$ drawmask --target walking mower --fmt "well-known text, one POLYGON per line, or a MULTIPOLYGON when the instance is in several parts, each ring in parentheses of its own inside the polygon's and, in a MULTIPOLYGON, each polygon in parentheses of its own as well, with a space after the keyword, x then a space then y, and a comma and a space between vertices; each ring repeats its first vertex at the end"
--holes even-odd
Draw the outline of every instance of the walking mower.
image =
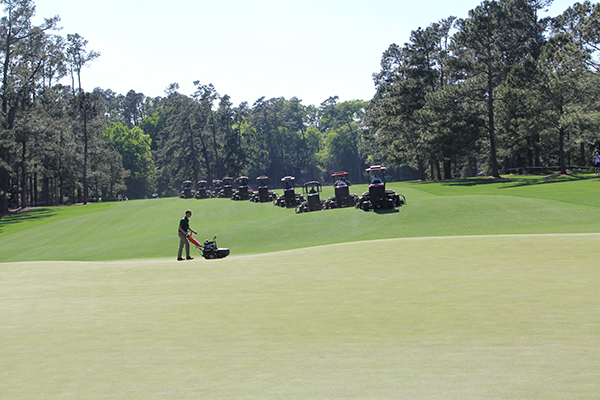
POLYGON ((217 235, 214 236, 213 240, 206 240, 203 245, 198 242, 192 235, 188 235, 188 240, 197 247, 200 251, 203 258, 208 259, 214 259, 225 258, 230 254, 230 250, 227 248, 218 248, 216 242, 217 235))

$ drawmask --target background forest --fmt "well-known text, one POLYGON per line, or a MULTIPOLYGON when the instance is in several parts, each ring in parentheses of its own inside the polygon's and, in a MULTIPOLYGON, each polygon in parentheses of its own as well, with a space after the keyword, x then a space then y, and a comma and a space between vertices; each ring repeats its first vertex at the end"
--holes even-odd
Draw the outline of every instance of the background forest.
POLYGON ((189 95, 180 93, 177 82, 166 88, 163 97, 149 97, 131 90, 124 95, 99 87, 90 92, 82 91, 82 68, 100 56, 80 34, 57 35, 59 16, 48 18, 38 27, 31 22, 36 9, 32 0, 0 0, 4 12, 0 24, 0 56, 3 68, 0 96, 0 215, 10 208, 144 197, 177 195, 183 180, 208 180, 247 175, 253 181, 258 175, 269 175, 273 187, 285 175, 293 175, 300 182, 316 179, 327 185, 333 172, 346 170, 355 184, 364 181, 363 170, 370 164, 384 164, 393 179, 448 179, 486 174, 497 177, 503 172, 534 172, 551 169, 565 173, 570 168, 590 167, 592 152, 599 147, 600 103, 599 91, 600 5, 588 2, 576 3, 554 19, 537 17, 552 0, 485 0, 464 19, 450 17, 413 31, 407 44, 391 44, 381 57, 381 70, 373 75, 375 94, 371 100, 340 101, 334 94, 319 105, 304 105, 299 98, 261 98, 235 105, 211 83, 194 82, 195 92, 189 95))

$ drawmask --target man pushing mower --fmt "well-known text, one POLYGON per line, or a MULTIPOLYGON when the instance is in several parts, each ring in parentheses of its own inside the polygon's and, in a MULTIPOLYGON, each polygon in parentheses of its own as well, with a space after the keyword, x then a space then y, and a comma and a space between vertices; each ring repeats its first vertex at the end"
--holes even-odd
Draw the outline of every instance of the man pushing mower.
POLYGON ((231 252, 228 248, 218 248, 216 241, 217 235, 214 236, 213 240, 206 240, 203 245, 191 236, 198 233, 189 227, 189 219, 193 213, 189 210, 188 210, 180 221, 179 229, 178 233, 180 238, 180 245, 177 260, 180 261, 184 260, 182 257, 182 252, 184 245, 186 249, 186 259, 191 260, 194 258, 190 256, 190 247, 189 242, 195 245, 200 251, 203 258, 208 259, 218 259, 227 257, 231 252))
POLYGON ((179 225, 178 234, 180 239, 180 243, 179 248, 177 260, 180 261, 184 260, 182 257, 182 252, 184 245, 186 250, 186 259, 191 260, 194 258, 190 256, 190 246, 188 240, 188 231, 197 234, 197 232, 190 228, 189 223, 189 219, 193 213, 189 210, 187 210, 184 217, 180 221, 179 225))

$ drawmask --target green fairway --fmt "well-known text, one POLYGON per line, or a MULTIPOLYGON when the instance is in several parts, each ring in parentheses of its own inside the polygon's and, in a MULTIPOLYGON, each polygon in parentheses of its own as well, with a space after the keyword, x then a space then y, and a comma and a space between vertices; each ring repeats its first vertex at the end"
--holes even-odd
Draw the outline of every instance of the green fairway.
POLYGON ((0 264, 0 386, 3 399, 55 399, 88 398, 142 399, 165 398, 266 399, 365 398, 474 399, 595 399, 600 391, 600 303, 599 234, 581 235, 542 235, 396 239, 326 246, 261 255, 233 256, 224 260, 175 262, 172 258, 107 262, 40 262, 0 264))
MULTIPOLYGON (((200 240, 211 238, 215 234, 219 235, 219 245, 232 248, 232 254, 255 254, 336 243, 406 237, 510 234, 569 233, 592 233, 600 231, 600 180, 575 177, 544 178, 515 177, 498 180, 475 179, 440 182, 391 183, 389 187, 406 196, 408 204, 391 212, 365 212, 353 208, 329 210, 295 215, 294 209, 277 208, 270 203, 256 204, 247 201, 237 202, 226 199, 208 199, 204 200, 169 198, 63 207, 44 208, 0 219, 0 262, 47 260, 76 260, 87 261, 166 257, 174 257, 178 246, 177 223, 187 208, 194 212, 190 225, 198 231, 200 240)), ((366 190, 366 185, 351 186, 352 192, 359 194, 366 190)), ((334 193, 332 187, 325 187, 323 199, 334 193)))
MULTIPOLYGON (((596 399, 600 390, 600 192, 600 179, 569 177, 531 177, 395 183, 388 186, 407 197, 408 204, 391 212, 365 212, 353 208, 296 214, 293 209, 222 199, 195 200, 171 198, 36 209, 0 219, 0 399, 156 399, 161 398, 194 399, 596 399), (203 260, 175 262, 178 240, 176 227, 186 208, 193 211, 191 225, 203 240, 217 233, 219 245, 231 248, 232 256, 222 260, 203 260)), ((356 185, 350 192, 361 194, 367 187, 356 185)), ((332 187, 326 187, 323 198, 332 194, 332 187)))

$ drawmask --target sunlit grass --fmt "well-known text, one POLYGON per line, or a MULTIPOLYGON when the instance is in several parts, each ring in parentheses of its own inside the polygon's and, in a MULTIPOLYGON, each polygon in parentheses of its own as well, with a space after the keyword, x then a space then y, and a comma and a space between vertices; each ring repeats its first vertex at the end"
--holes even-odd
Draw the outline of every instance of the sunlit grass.
POLYGON ((597 267, 599 235, 514 236, 393 239, 294 250, 260 255, 232 256, 223 260, 178 262, 173 259, 102 262, 45 262, 0 264, 0 385, 3 399, 113 398, 118 399, 189 398, 237 399, 392 398, 445 399, 520 398, 593 399, 600 390, 599 300, 600 271, 597 267))
MULTIPOLYGON (((293 209, 222 199, 199 200, 165 199, 43 209, 0 219, 0 265, 0 397, 10 399, 114 398, 119 399, 189 398, 239 399, 392 398, 445 399, 596 398, 599 391, 600 327, 600 224, 598 179, 513 177, 499 180, 480 179, 445 182, 398 182, 388 186, 407 196, 408 204, 395 212, 377 213, 351 209, 337 209, 296 215, 293 209), (175 261, 178 221, 189 207, 193 212, 191 224, 202 240, 218 233, 220 245, 232 248, 232 256, 222 260, 175 261)), ((367 186, 356 186, 351 191, 360 194, 367 186)))
MULTIPOLYGON (((352 208, 320 211, 295 215, 294 210, 276 207, 269 203, 236 202, 226 199, 154 199, 70 207, 46 208, 15 216, 4 217, 0 222, 0 261, 55 260, 107 260, 139 258, 173 257, 178 246, 177 223, 187 208, 193 211, 191 226, 198 231, 200 241, 217 234, 219 245, 232 248, 232 254, 261 253, 336 243, 405 237, 546 233, 583 233, 598 232, 600 228, 600 180, 575 177, 543 178, 513 177, 497 180, 483 178, 442 182, 417 182, 394 183, 387 186, 406 196, 408 204, 392 212, 366 212, 352 208)), ((365 185, 354 185, 351 192, 360 194, 367 189, 365 185)), ((334 193, 331 187, 325 187, 323 199, 334 193)))

